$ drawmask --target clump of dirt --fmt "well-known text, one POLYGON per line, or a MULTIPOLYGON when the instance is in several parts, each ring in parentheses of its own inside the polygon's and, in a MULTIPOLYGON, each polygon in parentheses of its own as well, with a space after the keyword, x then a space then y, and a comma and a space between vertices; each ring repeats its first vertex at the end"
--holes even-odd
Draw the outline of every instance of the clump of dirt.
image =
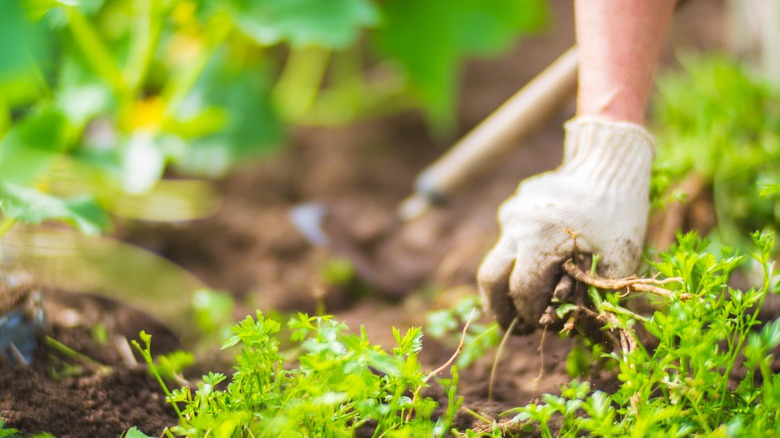
POLYGON ((5 421, 7 427, 14 428, 25 434, 47 432, 59 437, 82 437, 119 436, 134 425, 147 434, 160 435, 164 428, 176 424, 176 414, 165 401, 158 384, 142 369, 115 368, 108 374, 94 373, 56 380, 39 368, 27 368, 17 367, 11 370, 0 370, 0 387, 4 388, 0 400, 0 415, 5 421))

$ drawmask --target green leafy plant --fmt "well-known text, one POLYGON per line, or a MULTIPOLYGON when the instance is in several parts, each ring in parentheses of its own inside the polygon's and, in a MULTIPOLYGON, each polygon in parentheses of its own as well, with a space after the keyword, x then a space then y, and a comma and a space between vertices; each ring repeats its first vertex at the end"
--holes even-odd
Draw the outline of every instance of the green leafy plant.
POLYGON ((773 263, 770 253, 774 244, 772 235, 755 233, 752 237, 758 251, 751 256, 763 269, 763 285, 743 291, 728 287, 729 274, 745 259, 725 248, 719 255, 708 251, 709 243, 692 234, 681 236, 675 246, 659 256, 661 261, 652 265, 660 275, 675 280, 664 284, 669 292, 651 317, 642 317, 619 307, 619 298, 625 291, 597 291, 591 286, 591 296, 604 296, 594 303, 599 314, 607 315, 607 329, 620 330, 636 341, 638 337, 635 326, 641 324, 653 338, 653 342, 633 342, 630 347, 603 355, 618 365, 620 386, 613 394, 592 390, 588 383, 575 380, 563 388, 561 395, 544 394, 540 402, 515 409, 513 421, 518 429, 537 428, 543 436, 576 436, 584 434, 599 436, 629 436, 689 435, 734 436, 777 434, 780 421, 780 378, 770 367, 774 351, 780 344, 780 320, 763 323, 758 320, 758 313, 768 293, 775 293, 773 263))
POLYGON ((420 391, 432 376, 424 374, 417 359, 421 347, 422 329, 414 328, 404 333, 393 329, 397 345, 390 352, 370 343, 364 330, 357 334, 349 332, 347 326, 328 317, 311 317, 301 314, 289 321, 293 341, 299 343, 301 353, 292 361, 284 357, 279 350, 280 323, 264 318, 260 311, 255 318, 248 317, 233 327, 233 336, 225 343, 224 348, 236 346, 242 349, 235 356, 235 372, 224 390, 226 375, 212 372, 204 376, 194 392, 188 386, 170 391, 165 385, 159 367, 152 358, 150 348, 151 336, 141 333, 141 344, 134 342, 179 416, 179 424, 165 434, 187 436, 351 436, 359 429, 373 432, 373 436, 443 436, 448 432, 453 418, 462 400, 454 394, 458 378, 457 368, 452 368, 452 379, 440 379, 449 399, 445 414, 434 420, 433 414, 438 405, 433 399, 421 396, 420 391))
POLYGON ((105 229, 109 222, 96 206, 122 217, 178 220, 209 215, 215 204, 202 200, 211 194, 201 188, 162 178, 171 165, 187 175, 212 176, 226 172, 232 164, 267 155, 284 142, 287 123, 344 124, 365 116, 378 115, 415 106, 425 108, 433 126, 444 127, 453 121, 457 79, 466 56, 493 54, 506 49, 525 33, 538 29, 545 19, 545 0, 483 2, 334 0, 306 0, 293 3, 283 0, 104 0, 9 0, 0 2, 0 199, 4 218, 32 223, 61 219, 90 234, 105 229), (160 215, 173 196, 189 208, 160 215))

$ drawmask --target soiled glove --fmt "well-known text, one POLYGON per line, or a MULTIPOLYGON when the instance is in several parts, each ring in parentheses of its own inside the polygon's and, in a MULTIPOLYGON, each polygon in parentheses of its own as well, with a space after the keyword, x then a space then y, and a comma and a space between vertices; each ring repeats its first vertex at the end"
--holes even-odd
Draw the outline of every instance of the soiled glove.
POLYGON ((579 253, 601 254, 599 270, 602 275, 617 278, 633 274, 639 263, 647 224, 650 170, 654 152, 654 143, 650 134, 638 125, 591 117, 583 117, 567 122, 563 164, 556 170, 527 179, 520 184, 518 191, 501 206, 498 214, 501 231, 499 241, 483 261, 478 274, 478 281, 483 300, 505 329, 517 315, 519 319, 515 334, 529 333, 539 326, 539 319, 551 301, 553 291, 563 274, 561 264, 574 255, 575 243, 579 253))

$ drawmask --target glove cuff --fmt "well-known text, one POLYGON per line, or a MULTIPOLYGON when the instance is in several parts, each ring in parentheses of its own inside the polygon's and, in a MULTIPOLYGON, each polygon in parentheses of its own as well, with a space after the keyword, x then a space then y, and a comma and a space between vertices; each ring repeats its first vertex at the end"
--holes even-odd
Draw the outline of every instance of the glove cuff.
POLYGON ((634 191, 636 196, 647 196, 651 166, 655 150, 653 137, 647 130, 636 124, 628 122, 619 122, 597 117, 580 117, 565 123, 566 135, 563 165, 560 170, 564 173, 581 176, 609 190, 634 191))

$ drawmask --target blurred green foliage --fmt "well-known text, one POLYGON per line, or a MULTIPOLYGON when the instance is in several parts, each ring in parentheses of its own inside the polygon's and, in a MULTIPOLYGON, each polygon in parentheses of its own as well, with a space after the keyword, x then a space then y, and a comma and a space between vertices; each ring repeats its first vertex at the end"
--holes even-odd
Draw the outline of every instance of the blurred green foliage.
POLYGON ((223 293, 206 289, 200 289, 194 292, 192 305, 194 312, 194 320, 203 338, 207 340, 214 339, 220 343, 225 341, 230 335, 230 330, 234 322, 233 311, 234 313, 235 303, 233 297, 227 293, 223 293))
MULTIPOLYGON (((0 171, 3 181, 62 198, 90 194, 101 207, 110 211, 128 194, 139 196, 153 192, 170 165, 187 174, 208 177, 225 173, 233 164, 263 156, 283 144, 288 125, 305 123, 324 124, 344 123, 414 107, 423 108, 434 128, 443 129, 453 124, 458 79, 466 56, 495 54, 510 47, 522 34, 539 29, 547 14, 544 0, 445 1, 299 0, 5 0, 0 3, 0 171)), ((56 217, 56 212, 38 212, 38 216, 56 217)), ((67 219, 75 223, 83 219, 74 215, 67 219)))
POLYGON ((723 242, 744 242, 747 233, 759 230, 780 230, 780 205, 766 195, 772 194, 773 184, 780 183, 780 91, 750 73, 745 66, 724 56, 711 55, 706 57, 687 56, 681 59, 685 71, 661 76, 658 81, 659 91, 654 108, 658 148, 653 180, 654 190, 659 193, 667 190, 685 177, 692 174, 701 179, 705 186, 712 188, 717 221, 717 233, 711 237, 723 242))
POLYGON ((427 314, 426 333, 432 337, 441 340, 446 346, 456 348, 462 341, 462 347, 454 365, 462 369, 468 367, 477 360, 487 355, 490 350, 499 345, 502 338, 502 334, 497 322, 493 321, 487 324, 479 323, 483 308, 480 297, 476 295, 469 295, 455 302, 450 308, 433 311, 427 314), (467 330, 463 331, 467 323, 469 324, 467 330))
POLYGON ((494 54, 506 49, 516 42, 518 34, 538 30, 545 21, 547 10, 544 2, 538 1, 499 0, 489 1, 458 0, 395 0, 385 2, 385 20, 376 37, 377 48, 381 53, 402 64, 410 79, 413 88, 423 102, 427 102, 427 111, 430 118, 439 125, 451 122, 453 111, 456 105, 456 91, 462 63, 468 56, 480 54, 494 54))

